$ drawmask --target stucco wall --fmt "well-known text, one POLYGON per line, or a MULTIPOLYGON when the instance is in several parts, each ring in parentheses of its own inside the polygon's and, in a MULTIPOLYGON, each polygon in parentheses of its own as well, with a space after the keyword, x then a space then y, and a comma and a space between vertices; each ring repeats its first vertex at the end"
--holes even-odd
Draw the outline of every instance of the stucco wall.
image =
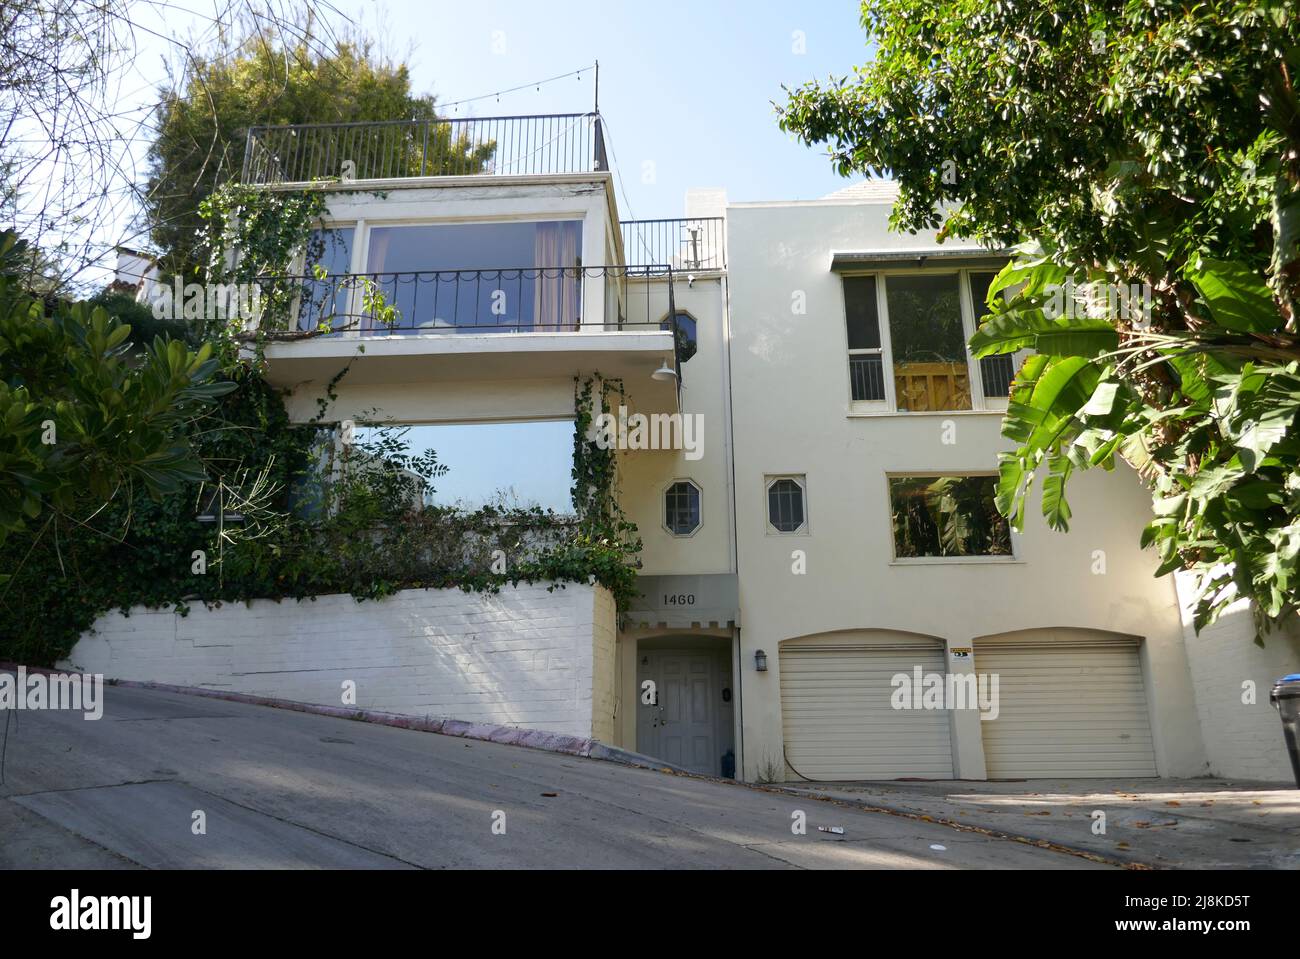
MULTIPOLYGON (((700 277, 690 285, 677 278, 673 303, 678 311, 688 312, 697 320, 697 353, 682 365, 681 413, 694 418, 699 457, 689 460, 683 450, 624 450, 619 454, 620 503, 629 520, 636 524, 643 544, 641 573, 649 575, 733 572, 729 419, 727 413, 726 348, 723 311, 726 281, 718 277, 700 277), (664 493, 674 481, 690 479, 701 489, 701 526, 690 536, 673 535, 664 526, 664 493)), ((637 395, 643 384, 631 382, 625 384, 630 412, 638 412, 637 395)), ((639 300, 644 294, 634 291, 628 299, 639 300)), ((620 402, 615 394, 610 403, 620 402)))
POLYGON ((1294 782, 1277 712, 1268 701, 1268 694, 1276 678, 1300 671, 1300 625, 1293 623, 1289 629, 1266 634, 1263 647, 1256 645, 1253 618, 1246 602, 1234 603, 1216 622, 1197 635, 1191 625, 1192 581, 1179 573, 1179 596, 1184 608, 1185 645, 1211 774, 1224 777, 1284 782, 1294 782))
POLYGON ((340 706, 344 681, 355 681, 357 708, 512 725, 586 737, 612 723, 614 603, 604 588, 571 584, 548 592, 546 584, 505 586, 499 594, 466 593, 458 589, 407 590, 383 600, 359 603, 348 595, 330 595, 303 602, 262 600, 210 609, 198 605, 187 615, 139 609, 127 617, 117 612, 101 617, 61 665, 114 678, 223 689, 294 701, 340 706))
MULTIPOLYGON (((1006 449, 997 412, 856 414, 851 410, 846 331, 839 276, 830 269, 832 251, 923 247, 933 238, 887 233, 888 205, 831 202, 781 205, 734 205, 728 209, 737 538, 742 616, 741 647, 746 775, 753 777, 764 756, 782 756, 778 644, 787 639, 839 630, 892 629, 940 637, 952 646, 970 646, 975 638, 1015 630, 1069 627, 1102 630, 1143 637, 1142 659, 1159 772, 1171 776, 1195 776, 1207 772, 1173 581, 1153 578, 1156 556, 1138 549, 1138 536, 1149 515, 1149 496, 1130 469, 1082 474, 1071 480, 1072 530, 1066 535, 1048 530, 1035 493, 1024 534, 1015 538, 1015 561, 898 562, 894 561, 887 473, 997 471, 999 450, 1006 449), (808 531, 784 536, 767 530, 763 477, 773 474, 806 475, 808 531), (768 653, 768 672, 752 668, 757 648, 768 653), (807 574, 795 574, 792 554, 803 550, 807 574), (792 311, 792 302, 806 302, 806 313, 792 311)), ((963 775, 977 775, 983 764, 981 738, 973 732, 954 741, 963 775)))

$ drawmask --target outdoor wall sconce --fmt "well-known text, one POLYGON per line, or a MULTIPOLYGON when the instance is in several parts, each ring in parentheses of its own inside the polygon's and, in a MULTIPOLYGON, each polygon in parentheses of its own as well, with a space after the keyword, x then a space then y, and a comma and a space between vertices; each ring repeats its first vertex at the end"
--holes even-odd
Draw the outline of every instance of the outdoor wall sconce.
POLYGON ((768 668, 767 655, 762 649, 755 651, 755 665, 756 671, 763 672, 767 671, 768 668))

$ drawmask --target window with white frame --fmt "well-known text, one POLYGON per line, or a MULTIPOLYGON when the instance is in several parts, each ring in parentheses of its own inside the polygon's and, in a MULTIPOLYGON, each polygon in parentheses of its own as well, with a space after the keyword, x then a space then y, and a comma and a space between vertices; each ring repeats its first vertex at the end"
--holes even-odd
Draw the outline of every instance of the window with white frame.
POLYGON ((842 279, 847 329, 852 397, 854 402, 882 402, 886 399, 880 329, 877 304, 877 285, 875 276, 847 276, 842 279))
POLYGON ((806 479, 802 476, 776 476, 766 478, 767 518, 769 530, 779 533, 799 533, 807 531, 806 479))
POLYGON ((1014 366, 1012 357, 996 357, 981 361, 977 373, 966 344, 986 310, 985 302, 994 272, 934 269, 911 270, 895 272, 845 275, 842 280, 848 349, 852 409, 859 411, 937 412, 985 409, 1004 404, 1014 366))
POLYGON ((701 524, 701 489, 693 480, 677 480, 668 486, 664 494, 664 526, 672 534, 678 536, 690 536, 698 530, 701 524))
MULTIPOLYGON (((1008 400, 1011 382, 1016 368, 1015 357, 1011 354, 1001 354, 982 358, 979 362, 982 391, 987 405, 1004 404, 1008 400)), ((989 312, 987 304, 988 291, 997 273, 991 272, 969 272, 968 277, 975 328, 977 328, 989 312)))

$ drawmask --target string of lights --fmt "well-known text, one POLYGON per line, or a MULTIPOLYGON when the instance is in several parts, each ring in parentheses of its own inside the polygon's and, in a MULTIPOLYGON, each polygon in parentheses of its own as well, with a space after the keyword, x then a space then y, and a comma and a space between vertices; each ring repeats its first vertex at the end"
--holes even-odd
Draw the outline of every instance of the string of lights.
POLYGON ((457 112, 460 105, 468 104, 493 99, 499 102, 501 96, 532 88, 540 92, 541 86, 574 77, 580 82, 584 74, 595 70, 596 66, 592 65, 567 73, 478 96, 440 103, 440 109, 453 108, 453 112, 457 112))

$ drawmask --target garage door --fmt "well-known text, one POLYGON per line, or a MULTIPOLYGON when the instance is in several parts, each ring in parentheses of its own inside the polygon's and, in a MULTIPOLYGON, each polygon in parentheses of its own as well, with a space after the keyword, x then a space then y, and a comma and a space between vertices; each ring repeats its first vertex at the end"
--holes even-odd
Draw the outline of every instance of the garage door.
POLYGON ((925 673, 944 672, 944 654, 940 645, 896 645, 889 647, 782 645, 780 655, 780 682, 786 758, 790 766, 802 777, 820 781, 866 780, 917 777, 945 779, 953 776, 948 712, 943 709, 895 709, 891 707, 892 677, 900 672, 910 677, 918 664, 925 673))
POLYGON ((1156 776, 1155 761, 1138 645, 1135 641, 1101 641, 1073 644, 975 643, 975 670, 999 676, 999 712, 996 719, 981 722, 988 778, 1089 777, 1131 777, 1156 776))

